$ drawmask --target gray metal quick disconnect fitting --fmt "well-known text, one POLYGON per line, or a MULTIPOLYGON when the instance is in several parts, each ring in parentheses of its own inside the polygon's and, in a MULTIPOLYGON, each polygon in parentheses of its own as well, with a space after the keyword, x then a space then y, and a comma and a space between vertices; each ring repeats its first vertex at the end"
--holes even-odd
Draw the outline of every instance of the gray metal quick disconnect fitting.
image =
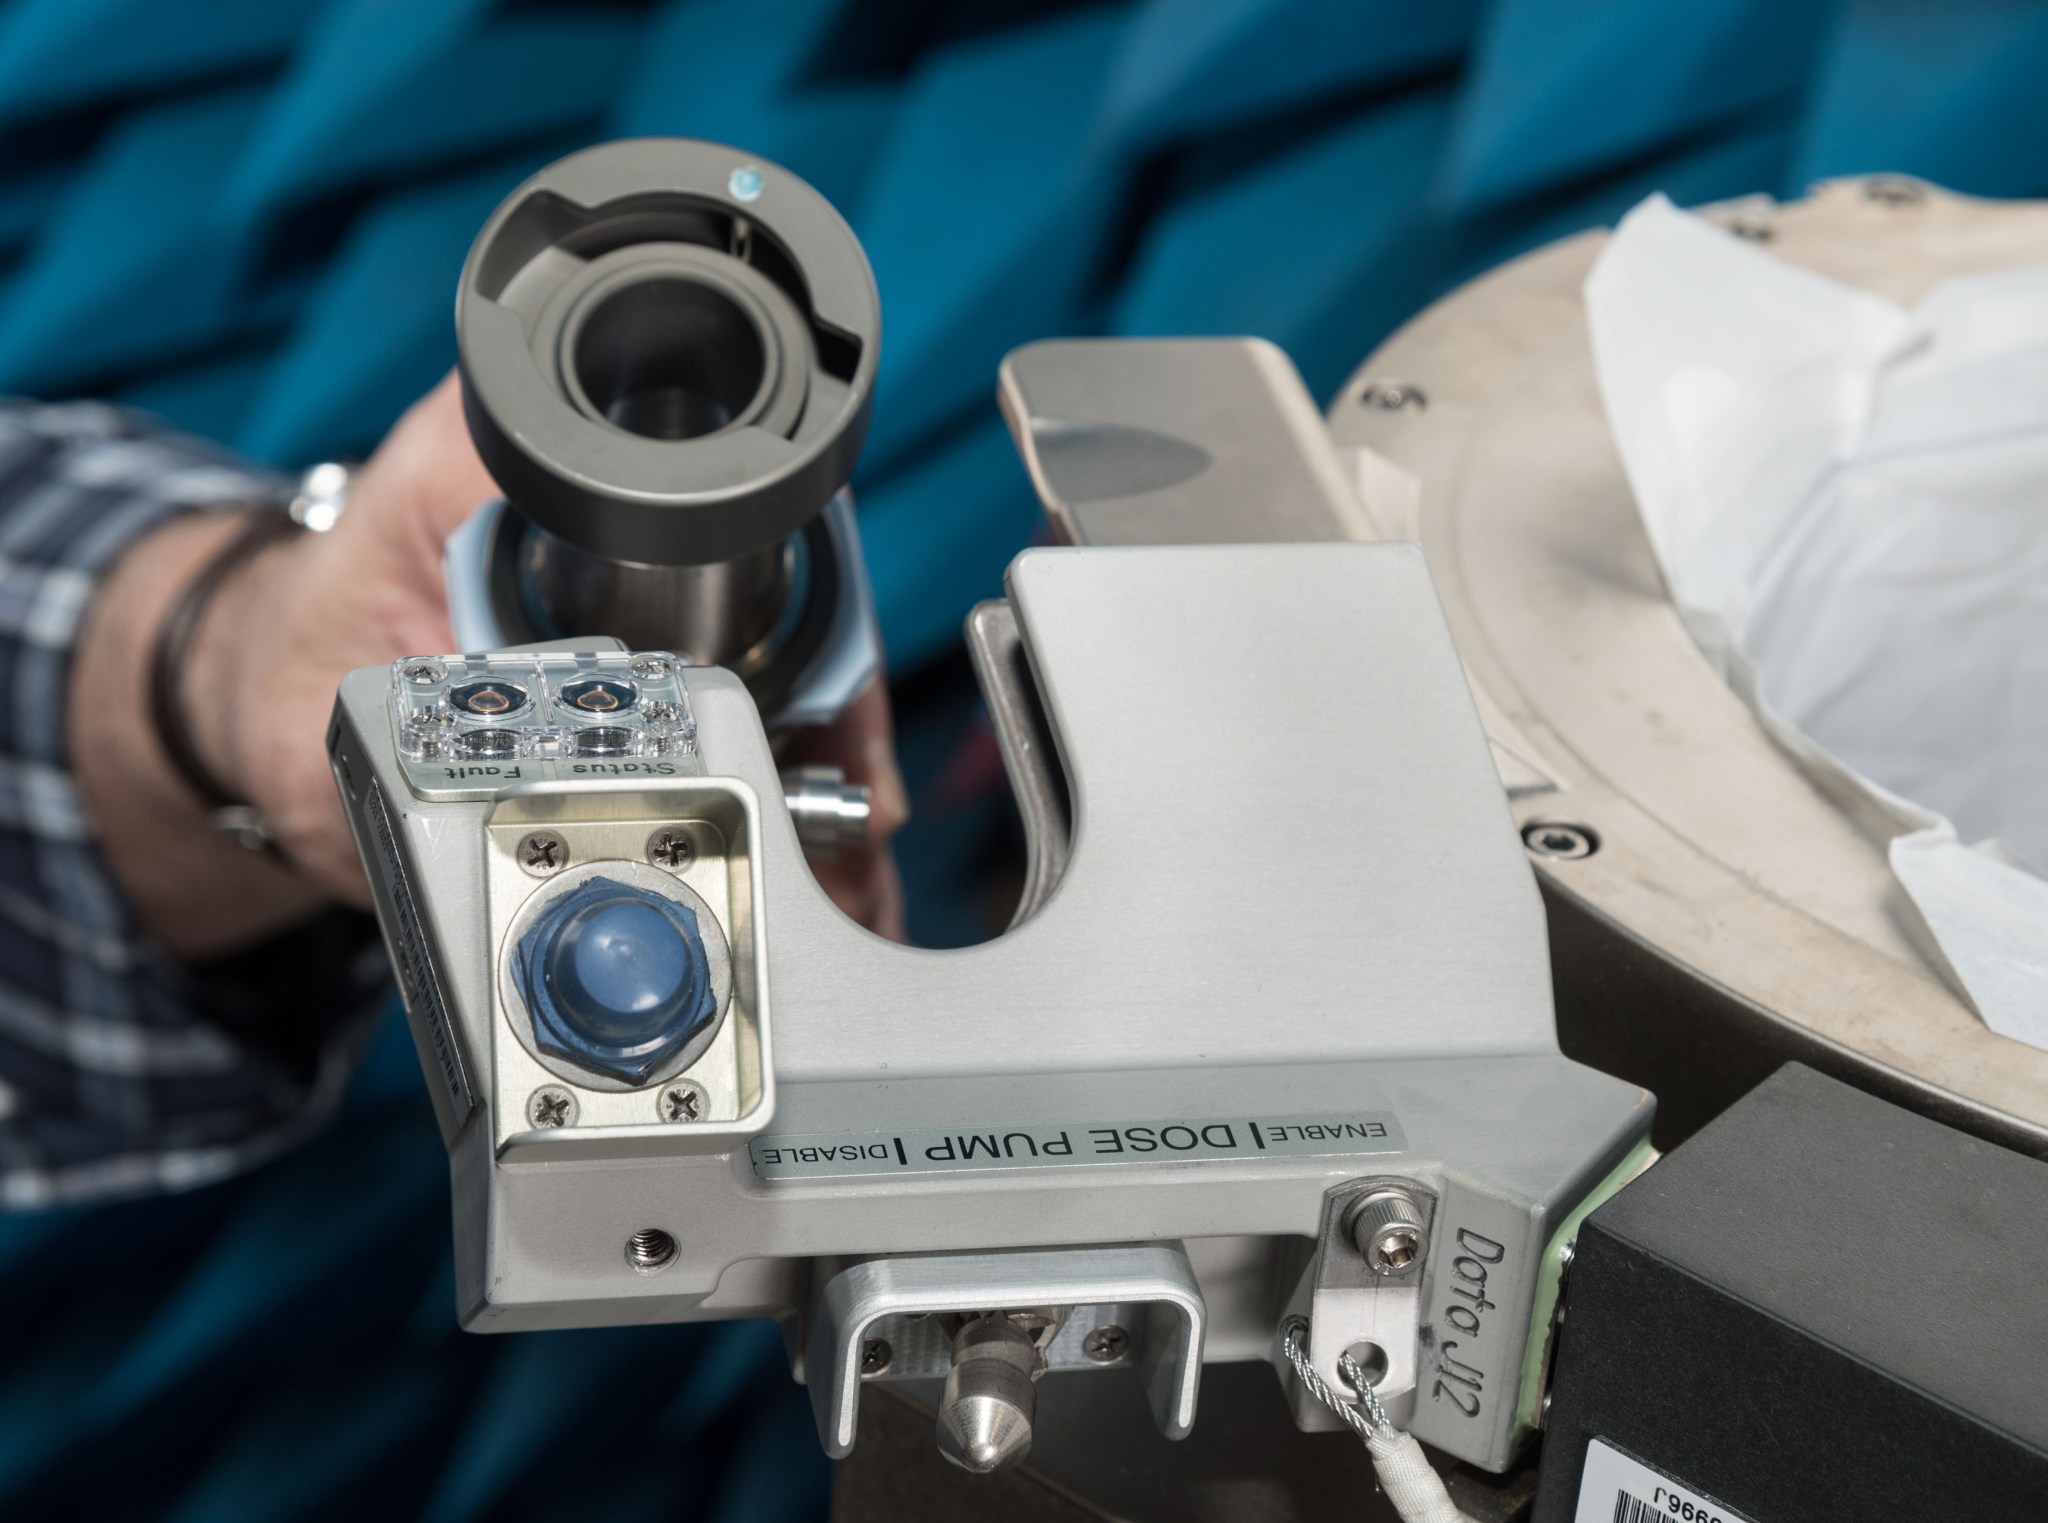
POLYGON ((775 545, 813 520, 850 476, 866 432, 878 356, 879 302, 871 270, 854 234, 826 200, 797 176, 717 143, 650 137, 600 144, 549 165, 509 195, 476 238, 461 277, 456 311, 465 414, 484 462, 519 516, 589 554, 638 565, 675 566, 727 561, 775 545))

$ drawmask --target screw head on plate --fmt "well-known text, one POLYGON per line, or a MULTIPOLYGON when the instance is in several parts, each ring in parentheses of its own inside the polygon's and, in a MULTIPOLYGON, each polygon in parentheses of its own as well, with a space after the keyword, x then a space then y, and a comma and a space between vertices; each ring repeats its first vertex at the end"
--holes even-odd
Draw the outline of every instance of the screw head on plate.
POLYGON ((553 831, 534 831, 521 839, 516 854, 520 865, 527 873, 540 877, 551 876, 569 864, 569 856, 565 841, 553 831))
POLYGON ((1086 1335, 1083 1344, 1083 1354, 1096 1363, 1112 1363, 1125 1356, 1130 1346, 1130 1336, 1122 1327, 1111 1324, 1095 1328, 1086 1335))
POLYGON ((687 1123, 705 1119, 708 1113, 708 1096, 701 1086, 691 1081, 678 1081, 665 1087, 659 1096, 658 1107, 661 1120, 671 1123, 687 1123))
POLYGON ((527 1118, 531 1126, 540 1129, 555 1129, 575 1124, 578 1112, 578 1104, 574 1095, 560 1086, 544 1086, 532 1092, 527 1105, 527 1118))
POLYGON ((1420 1257, 1423 1240, 1422 1234, 1414 1227, 1402 1225, 1389 1228, 1378 1235, 1369 1245, 1368 1258, 1377 1273, 1398 1273, 1410 1266, 1420 1257))
POLYGON ((1428 1234, 1425 1215, 1415 1198, 1400 1188, 1371 1189, 1352 1209, 1346 1228, 1355 1246, 1375 1274, 1385 1276, 1404 1274, 1417 1267, 1427 1252, 1428 1234))
POLYGON ((863 1342, 861 1355, 860 1372, 863 1377, 878 1376, 886 1371, 893 1361, 893 1351, 886 1339, 870 1338, 863 1342))
POLYGON ((677 827, 663 827, 653 832, 647 843, 648 860, 654 865, 669 870, 679 870, 688 866, 694 858, 695 848, 687 834, 677 827))
POLYGON ((1358 395, 1358 400, 1363 405, 1385 411, 1422 410, 1427 407, 1427 397, 1420 388, 1410 383, 1396 380, 1376 380, 1364 384, 1358 395))
POLYGON ((1902 176, 1878 176, 1864 180, 1863 191, 1866 199, 1885 206, 1900 207, 1916 205, 1926 199, 1927 189, 1921 182, 1902 176))

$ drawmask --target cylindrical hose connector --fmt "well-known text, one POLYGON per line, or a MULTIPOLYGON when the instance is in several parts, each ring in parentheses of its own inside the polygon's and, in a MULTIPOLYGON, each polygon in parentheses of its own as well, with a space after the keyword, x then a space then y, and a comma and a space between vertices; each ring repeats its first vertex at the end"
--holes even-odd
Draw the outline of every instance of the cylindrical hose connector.
POLYGON ((878 356, 879 301, 860 243, 825 199, 793 174, 718 144, 685 139, 633 139, 599 145, 555 162, 514 191, 490 218, 472 248, 458 287, 457 326, 465 411, 478 450, 510 506, 491 551, 491 601, 503 629, 515 640, 611 635, 637 648, 669 649, 738 671, 761 698, 815 653, 844 580, 820 515, 849 479, 866 433, 878 356))

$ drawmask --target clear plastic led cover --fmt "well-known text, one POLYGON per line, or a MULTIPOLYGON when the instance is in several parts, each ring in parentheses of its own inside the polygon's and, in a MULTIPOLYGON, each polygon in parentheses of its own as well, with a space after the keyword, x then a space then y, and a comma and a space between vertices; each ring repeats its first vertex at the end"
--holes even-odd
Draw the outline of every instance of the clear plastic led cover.
POLYGON ((660 652, 635 653, 536 653, 404 658, 392 664, 391 696, 399 751, 406 761, 445 773, 448 780, 516 776, 505 769, 533 763, 540 772, 642 770, 625 764, 671 762, 695 755, 696 729, 677 656, 660 652))

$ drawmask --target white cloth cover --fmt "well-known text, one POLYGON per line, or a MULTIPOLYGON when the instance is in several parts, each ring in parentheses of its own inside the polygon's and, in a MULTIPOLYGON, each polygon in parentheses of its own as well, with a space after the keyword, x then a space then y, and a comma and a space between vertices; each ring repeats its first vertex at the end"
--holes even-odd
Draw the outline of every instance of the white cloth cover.
POLYGON ((2029 868, 2048 864, 2048 265, 1949 279, 1911 309, 1794 266, 1654 196, 1626 216, 1589 275, 1584 292, 1601 394, 1642 518, 1676 604, 1699 645, 1782 745, 1831 786, 1896 824, 1888 859, 1958 981, 1992 1030, 2048 1048, 2048 883, 2029 868))

